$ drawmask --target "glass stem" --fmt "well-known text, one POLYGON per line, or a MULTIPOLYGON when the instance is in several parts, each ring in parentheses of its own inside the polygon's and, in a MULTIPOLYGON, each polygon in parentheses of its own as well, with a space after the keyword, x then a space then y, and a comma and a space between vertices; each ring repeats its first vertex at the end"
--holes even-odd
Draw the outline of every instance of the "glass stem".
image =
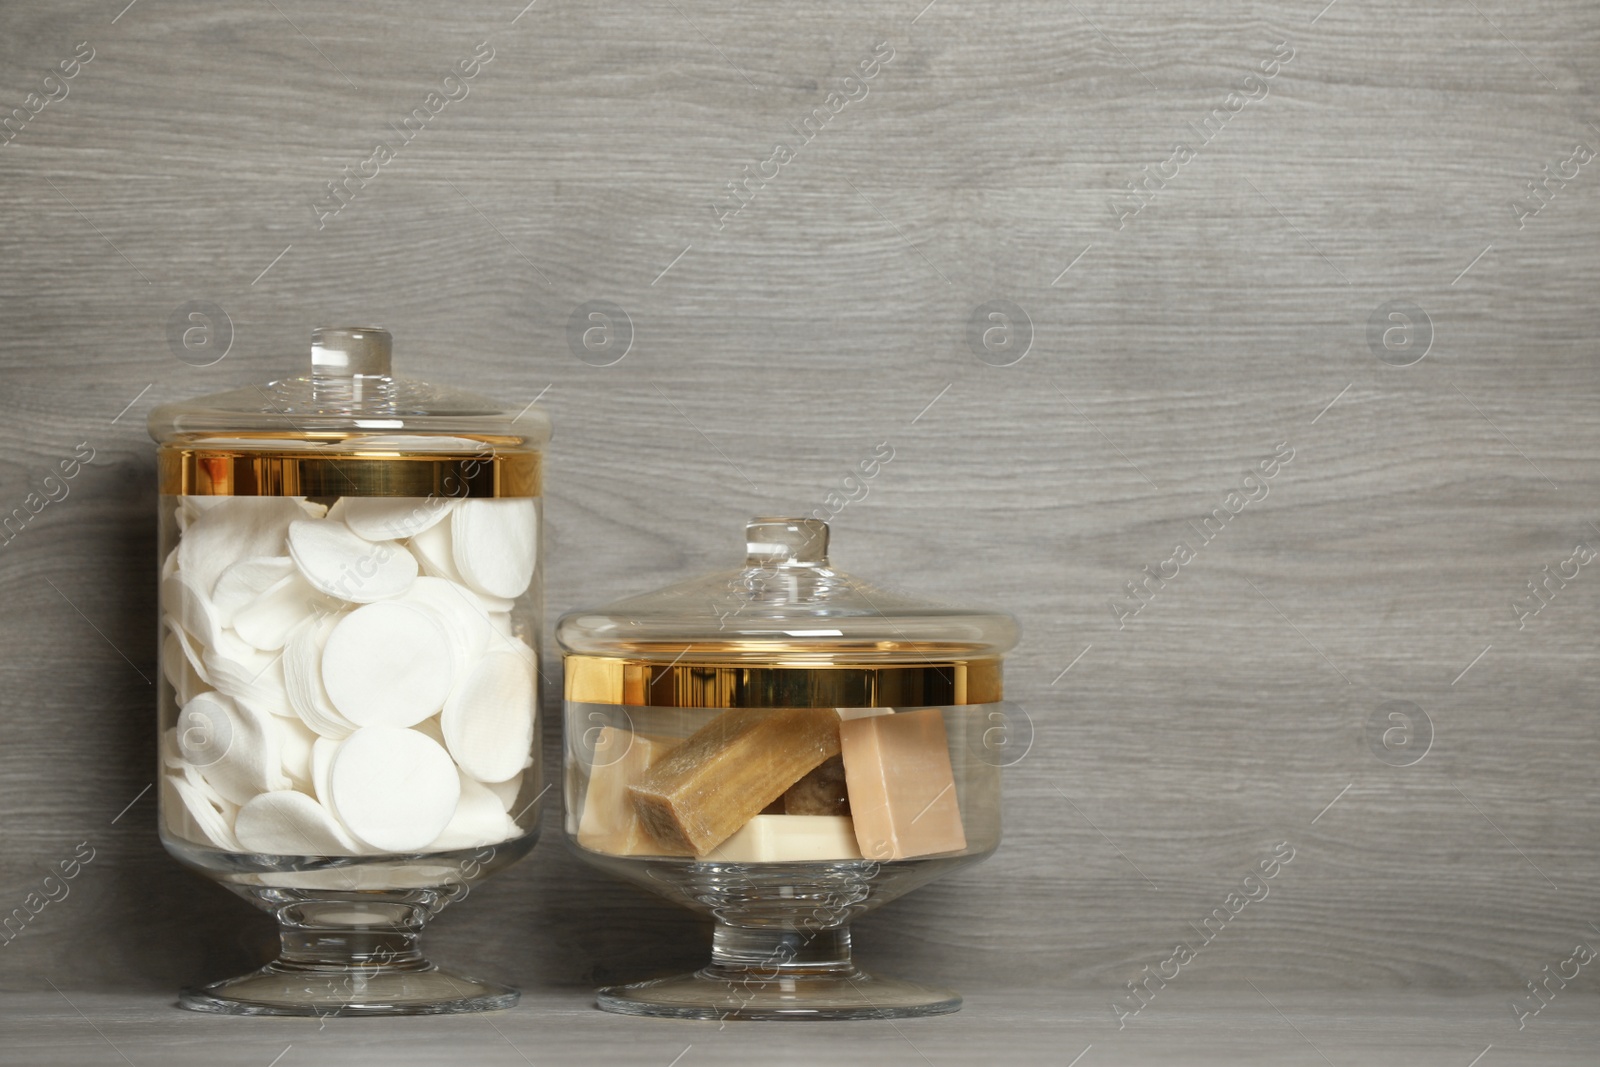
POLYGON ((736 926, 718 920, 714 931, 712 961, 703 973, 723 979, 766 982, 778 979, 817 976, 848 977, 857 973, 851 958, 851 937, 848 925, 812 930, 778 926, 736 926))
POLYGON ((422 971, 431 966, 418 949, 419 934, 430 915, 429 908, 418 904, 377 901, 370 902, 302 900, 276 909, 280 930, 281 951, 276 965, 288 970, 346 971, 354 983, 360 984, 363 975, 381 971, 422 971))

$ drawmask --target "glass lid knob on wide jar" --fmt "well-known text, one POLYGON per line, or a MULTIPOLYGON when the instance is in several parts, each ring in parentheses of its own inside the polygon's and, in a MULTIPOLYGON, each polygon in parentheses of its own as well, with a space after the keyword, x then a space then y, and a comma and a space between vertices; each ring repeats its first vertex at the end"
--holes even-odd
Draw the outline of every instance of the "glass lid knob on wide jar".
POLYGON ((183 993, 180 1003, 195 1010, 241 1014, 404 1014, 481 1010, 515 1003, 515 990, 437 969, 416 948, 422 925, 468 886, 529 852, 539 821, 540 463, 550 429, 542 412, 391 375, 391 336, 379 328, 316 329, 308 373, 158 408, 149 416, 160 481, 160 829, 164 846, 180 861, 274 914, 280 924, 282 954, 260 971, 183 993))
POLYGON ((569 842, 587 862, 714 918, 713 962, 692 975, 603 989, 598 1005, 620 1013, 693 1018, 890 1018, 955 1011, 961 999, 950 991, 864 974, 851 961, 849 923, 858 915, 946 872, 986 857, 1000 842, 1000 765, 991 740, 1003 722, 1001 659, 1017 640, 1015 619, 1005 613, 949 608, 874 588, 829 566, 827 524, 813 519, 761 518, 747 524, 744 566, 561 618, 557 631, 565 666, 565 829, 569 842))

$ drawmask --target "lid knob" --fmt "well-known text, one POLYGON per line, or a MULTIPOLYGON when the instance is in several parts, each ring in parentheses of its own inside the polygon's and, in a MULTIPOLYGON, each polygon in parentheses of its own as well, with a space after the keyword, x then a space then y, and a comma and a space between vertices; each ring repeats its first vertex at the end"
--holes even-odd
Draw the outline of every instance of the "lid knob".
POLYGON ((819 519, 802 518, 758 517, 747 522, 747 566, 782 564, 826 565, 829 530, 827 523, 819 519))
POLYGON ((345 378, 360 376, 386 376, 390 374, 392 338, 388 331, 374 327, 317 327, 312 332, 312 358, 313 374, 318 377, 345 378))

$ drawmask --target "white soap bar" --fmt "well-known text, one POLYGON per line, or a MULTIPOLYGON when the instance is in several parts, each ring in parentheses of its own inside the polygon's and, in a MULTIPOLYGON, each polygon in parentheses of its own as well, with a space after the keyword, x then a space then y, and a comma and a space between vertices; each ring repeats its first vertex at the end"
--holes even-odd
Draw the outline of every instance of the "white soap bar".
POLYGON ((324 643, 345 615, 338 614, 305 620, 290 636, 285 645, 283 656, 284 677, 290 704, 302 720, 322 737, 345 738, 356 727, 336 709, 328 696, 322 678, 322 656, 324 643))
POLYGON ((758 815, 709 854, 699 858, 704 861, 739 863, 860 859, 853 822, 849 816, 787 815, 758 815))
POLYGON ((459 776, 460 795, 455 812, 446 828, 428 847, 428 851, 445 851, 478 847, 499 842, 516 835, 517 831, 497 797, 488 787, 462 772, 459 776))
POLYGON ((531 581, 536 560, 537 512, 532 499, 463 500, 451 515, 453 559, 464 581, 473 589, 494 597, 517 598, 526 591, 531 581))
POLYGON ((302 793, 290 790, 262 793, 241 806, 235 819, 234 832, 243 849, 253 853, 282 856, 341 856, 357 854, 359 845, 318 801, 302 793))
POLYGON ((162 776, 162 807, 169 831, 183 839, 232 852, 242 852, 243 848, 238 841, 227 818, 208 800, 179 774, 167 773, 162 776))
POLYGON ((329 769, 329 787, 336 816, 355 837, 371 847, 388 852, 413 852, 424 848, 441 834, 453 816, 460 794, 459 773, 445 750, 417 731, 378 726, 361 728, 340 744, 329 769))
POLYGON ((441 725, 451 754, 465 772, 481 782, 500 782, 514 777, 525 767, 532 743, 535 702, 533 663, 520 651, 491 650, 485 654, 467 677, 451 692, 441 715, 441 725))
POLYGON ((241 805, 257 793, 290 787, 291 783, 282 773, 281 737, 270 715, 255 711, 219 693, 204 693, 191 700, 180 712, 177 723, 177 739, 185 761, 202 772, 206 781, 228 802, 241 805))
POLYGON ((365 539, 375 541, 411 537, 428 529, 447 517, 457 502, 451 498, 434 496, 423 498, 342 497, 345 506, 340 516, 353 532, 365 539))
POLYGON ((418 574, 417 561, 404 547, 393 541, 368 542, 337 521, 304 519, 290 524, 288 531, 289 553, 308 581, 320 591, 334 597, 359 603, 369 603, 403 594, 418 574))
POLYGON ((189 502, 200 511, 188 525, 179 543, 178 570, 187 575, 197 590, 209 597, 221 573, 231 564, 247 558, 284 555, 286 534, 292 522, 306 520, 306 512, 295 499, 277 497, 190 497, 189 502))
POLYGON ((245 559, 231 565, 219 576, 211 597, 213 606, 223 626, 233 626, 236 612, 250 604, 269 588, 296 572, 294 561, 288 555, 245 559))
POLYGON ((397 601, 366 605, 344 617, 328 637, 322 655, 322 678, 328 697, 344 717, 358 726, 411 727, 440 710, 454 683, 454 665, 450 642, 434 613, 397 601))

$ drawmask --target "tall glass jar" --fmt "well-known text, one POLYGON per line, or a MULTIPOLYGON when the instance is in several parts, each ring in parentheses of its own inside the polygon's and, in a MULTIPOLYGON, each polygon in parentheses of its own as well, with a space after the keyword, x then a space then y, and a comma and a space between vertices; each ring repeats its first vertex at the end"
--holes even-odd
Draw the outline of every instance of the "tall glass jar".
POLYGON ((829 566, 827 524, 813 519, 761 518, 747 524, 743 567, 561 618, 557 631, 565 663, 565 832, 585 861, 715 919, 711 964, 692 974, 600 990, 597 1003, 609 1012, 686 1018, 889 1018, 954 1012, 962 999, 949 990, 865 974, 852 963, 849 924, 858 914, 994 851, 1000 841, 1000 772, 1006 723, 1000 659, 1017 641, 1017 623, 1006 613, 943 607, 876 589, 829 566))
POLYGON ((540 463, 549 423, 542 413, 390 375, 391 336, 376 328, 322 328, 313 333, 310 373, 156 409, 148 425, 160 448, 160 833, 173 857, 275 915, 281 931, 280 957, 256 972, 182 992, 183 1007, 228 1014, 416 1014, 483 1010, 515 1004, 516 990, 439 969, 420 954, 416 942, 425 922, 474 883, 526 854, 535 843, 540 815, 538 692, 542 601, 540 463))

